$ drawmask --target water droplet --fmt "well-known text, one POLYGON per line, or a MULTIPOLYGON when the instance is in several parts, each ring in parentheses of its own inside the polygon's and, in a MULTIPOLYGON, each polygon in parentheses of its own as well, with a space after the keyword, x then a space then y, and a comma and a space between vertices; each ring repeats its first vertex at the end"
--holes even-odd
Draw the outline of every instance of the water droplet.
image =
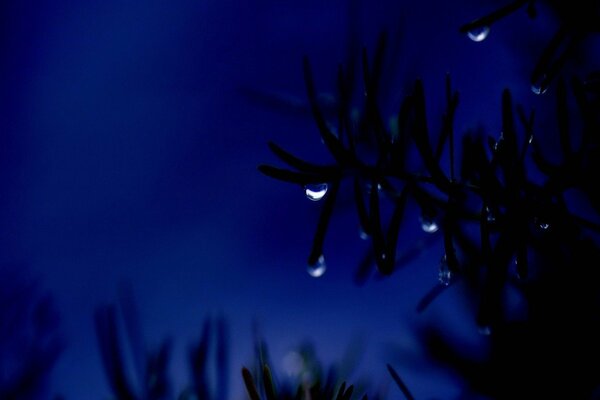
POLYGON ((533 136, 534 138, 533 134, 530 134, 528 138, 528 144, 531 144, 533 141, 533 136))
POLYGON ((549 222, 545 219, 539 217, 535 217, 533 222, 534 226, 538 228, 541 231, 547 231, 551 226, 549 222))
MULTIPOLYGON (((373 184, 370 182, 369 181, 366 185, 366 187, 369 193, 371 192, 373 188, 373 184)), ((377 183, 376 187, 378 192, 382 190, 382 185, 379 183, 377 183)))
POLYGON ((305 194, 308 199, 312 201, 318 201, 322 199, 326 195, 328 188, 327 183, 321 183, 319 184, 309 184, 305 186, 305 194))
POLYGON ((501 132, 499 137, 495 144, 494 145, 494 149, 493 147, 494 152, 497 152, 501 150, 504 143, 504 139, 503 132, 501 132))
POLYGON ((535 94, 540 95, 544 94, 547 90, 547 87, 540 85, 532 85, 531 89, 535 94))
POLYGON ((449 285, 452 279, 453 275, 448 266, 448 264, 446 259, 446 255, 444 255, 441 260, 440 263, 438 277, 440 284, 447 286, 449 285))
POLYGON ((488 37, 490 30, 491 29, 487 26, 484 26, 480 27, 474 28, 467 33, 467 34, 469 38, 470 39, 475 42, 480 42, 484 40, 488 37))
POLYGON ((368 240, 369 239, 369 235, 362 228, 359 228, 359 235, 360 239, 364 240, 368 240))
POLYGON ((532 83, 531 89, 534 94, 538 95, 542 95, 547 92, 548 86, 548 81, 547 76, 543 73, 536 81, 532 83))
POLYGON ((439 230, 439 226, 435 219, 435 218, 430 217, 423 215, 420 218, 422 230, 427 233, 434 233, 438 231, 439 230))
POLYGON ((326 267, 325 260, 323 255, 320 255, 315 264, 311 265, 310 263, 307 267, 307 271, 309 275, 315 278, 318 278, 322 276, 326 271, 326 267))
POLYGON ((496 222, 496 217, 493 211, 487 206, 485 208, 486 218, 487 222, 492 224, 496 222))
POLYGON ((491 334, 492 330, 490 326, 488 325, 480 325, 479 324, 478 329, 479 334, 486 336, 488 336, 491 334))

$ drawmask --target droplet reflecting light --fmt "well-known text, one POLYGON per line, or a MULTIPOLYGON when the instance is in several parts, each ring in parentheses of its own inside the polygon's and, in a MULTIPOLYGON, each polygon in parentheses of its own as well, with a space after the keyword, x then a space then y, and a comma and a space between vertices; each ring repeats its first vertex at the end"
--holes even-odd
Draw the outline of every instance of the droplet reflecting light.
POLYGON ((501 132, 499 137, 495 144, 494 145, 494 149, 493 147, 494 152, 497 152, 501 150, 503 145, 504 145, 504 139, 503 132, 501 132))
POLYGON ((305 194, 308 199, 312 201, 318 201, 322 199, 326 194, 329 186, 325 183, 319 184, 309 184, 305 186, 305 194))
POLYGON ((547 92, 548 86, 548 81, 547 77, 544 73, 537 80, 532 83, 531 89, 534 94, 538 95, 542 95, 547 92))
POLYGON ((315 278, 318 278, 322 276, 326 271, 326 267, 325 260, 323 255, 320 255, 316 263, 312 265, 310 263, 307 267, 307 271, 309 275, 315 278))
POLYGON ((429 217, 425 216, 421 216, 420 220, 421 222, 421 227, 424 232, 429 233, 434 233, 438 231, 439 230, 439 226, 435 220, 434 218, 429 217))
POLYGON ((532 85, 531 89, 534 94, 541 95, 543 94, 547 91, 547 87, 540 85, 532 85))
POLYGON ((488 223, 494 223, 496 222, 496 218, 493 211, 487 206, 485 207, 486 219, 488 223))
POLYGON ((368 240, 369 238, 368 232, 367 234, 362 228, 363 227, 359 228, 359 235, 360 239, 364 240, 368 240))
POLYGON ((467 34, 469 38, 470 39, 475 42, 480 42, 484 40, 488 37, 490 30, 491 29, 487 26, 484 26, 480 27, 474 28, 467 33, 467 34))

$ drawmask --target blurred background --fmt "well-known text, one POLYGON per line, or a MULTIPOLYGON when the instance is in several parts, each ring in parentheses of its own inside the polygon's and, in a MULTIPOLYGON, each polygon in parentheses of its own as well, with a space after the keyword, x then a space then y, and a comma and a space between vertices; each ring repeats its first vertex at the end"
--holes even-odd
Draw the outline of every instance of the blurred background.
POLYGON ((0 9, 0 285, 4 313, 18 306, 19 294, 34 293, 52 298, 54 328, 64 347, 52 370, 48 392, 69 399, 105 399, 111 393, 103 371, 92 319, 97 306, 116 302, 120 285, 131 283, 146 343, 152 348, 169 336, 174 346, 169 369, 176 393, 189 382, 186 348, 200 336, 203 318, 224 316, 230 329, 230 398, 244 398, 240 368, 253 362, 253 326, 258 326, 271 351, 273 370, 286 371, 286 353, 308 340, 325 365, 340 360, 349 345, 364 350, 357 376, 368 377, 374 387, 391 382, 384 364, 393 363, 417 398, 449 398, 461 392, 459 378, 427 361, 414 328, 427 323, 441 324, 468 349, 481 345, 470 306, 461 301, 459 284, 451 287, 422 315, 414 311, 419 301, 437 282, 437 268, 442 252, 441 241, 422 232, 417 212, 408 217, 399 242, 427 243, 409 265, 383 280, 375 276, 359 287, 353 278, 359 261, 370 245, 359 238, 358 223, 349 190, 343 190, 325 243, 326 273, 317 280, 306 273, 306 262, 321 204, 306 200, 302 188, 277 182, 258 173, 259 163, 278 164, 266 143, 272 140, 300 157, 318 162, 331 162, 307 107, 301 64, 304 54, 311 59, 317 87, 325 100, 334 93, 337 64, 358 63, 362 46, 372 55, 380 31, 387 28, 390 47, 386 53, 385 108, 392 114, 418 77, 424 79, 430 121, 441 121, 446 73, 461 96, 455 131, 481 128, 495 137, 500 131, 500 98, 503 88, 510 88, 516 101, 543 112, 548 100, 531 92, 528 81, 533 62, 556 27, 552 17, 529 20, 523 11, 494 27, 484 42, 477 44, 458 32, 459 26, 500 6, 500 1, 327 1, 119 1, 2 1, 0 9))

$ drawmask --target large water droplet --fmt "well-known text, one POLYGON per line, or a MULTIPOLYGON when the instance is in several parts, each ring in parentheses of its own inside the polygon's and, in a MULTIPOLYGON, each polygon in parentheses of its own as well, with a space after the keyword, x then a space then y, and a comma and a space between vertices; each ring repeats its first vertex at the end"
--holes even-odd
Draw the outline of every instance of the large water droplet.
POLYGON ((469 38, 470 39, 475 42, 480 42, 484 40, 488 37, 490 30, 491 29, 487 26, 481 26, 483 27, 479 27, 471 29, 467 34, 469 38))
POLYGON ((309 184, 305 186, 305 194, 308 199, 312 201, 318 201, 322 199, 326 195, 328 188, 327 183, 321 183, 319 184, 309 184))
POLYGON ((438 275, 438 279, 440 283, 441 284, 445 286, 449 285, 452 279, 453 275, 449 268, 447 261, 446 255, 444 255, 441 260, 440 263, 438 275))
POLYGON ((422 230, 427 233, 434 233, 438 231, 439 230, 439 226, 435 218, 423 215, 420 218, 422 230))
POLYGON ((315 278, 318 278, 322 276, 326 271, 326 267, 325 260, 323 255, 320 255, 315 264, 309 264, 307 267, 307 271, 309 275, 315 278))

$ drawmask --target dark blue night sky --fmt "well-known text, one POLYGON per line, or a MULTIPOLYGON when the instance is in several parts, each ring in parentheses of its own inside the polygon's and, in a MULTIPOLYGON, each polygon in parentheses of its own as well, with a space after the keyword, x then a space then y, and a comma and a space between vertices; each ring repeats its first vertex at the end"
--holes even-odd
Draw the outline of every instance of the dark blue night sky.
MULTIPOLYGON (((358 237, 358 224, 350 190, 342 191, 325 244, 328 271, 318 280, 306 274, 306 262, 321 204, 306 199, 301 188, 265 177, 257 169, 258 164, 278 164, 267 144, 271 140, 307 160, 330 162, 309 110, 302 74, 302 56, 310 57, 318 89, 325 95, 333 93, 337 63, 358 62, 363 44, 371 54, 381 29, 387 29, 393 49, 387 55, 385 92, 390 96, 382 108, 393 114, 417 77, 424 79, 428 112, 435 130, 442 110, 446 73, 461 96, 455 124, 456 133, 480 128, 495 136, 501 131, 501 92, 508 87, 516 100, 542 114, 555 102, 530 91, 529 74, 537 56, 557 25, 556 19, 543 13, 533 21, 522 10, 495 25, 484 42, 475 43, 457 30, 463 24, 500 6, 504 1, 380 1, 375 4, 362 1, 113 1, 2 1, 0 16, 0 257, 0 292, 34 280, 38 292, 51 294, 60 317, 59 330, 66 346, 52 371, 50 392, 64 395, 65 399, 105 399, 110 395, 95 337, 93 316, 96 306, 117 302, 120 284, 130 283, 137 302, 146 343, 152 348, 167 336, 174 340, 170 372, 176 393, 189 381, 185 350, 199 336, 205 316, 225 316, 230 328, 230 398, 244 398, 240 367, 252 363, 252 326, 257 323, 270 348, 275 370, 283 370, 286 352, 304 341, 311 341, 324 364, 335 362, 358 337, 367 346, 358 376, 369 376, 373 386, 391 383, 384 365, 394 363, 417 398, 457 398, 461 389, 459 377, 426 359, 415 327, 431 322, 441 326, 467 350, 483 346, 469 305, 459 296, 460 284, 451 287, 422 315, 414 310, 421 297, 436 284, 442 241, 434 238, 410 264, 385 279, 372 278, 359 288, 352 279, 358 262, 370 245, 358 237)), ((401 233, 400 242, 426 240, 413 203, 401 233)), ((389 386, 390 398, 400 398, 396 387, 389 386)))

